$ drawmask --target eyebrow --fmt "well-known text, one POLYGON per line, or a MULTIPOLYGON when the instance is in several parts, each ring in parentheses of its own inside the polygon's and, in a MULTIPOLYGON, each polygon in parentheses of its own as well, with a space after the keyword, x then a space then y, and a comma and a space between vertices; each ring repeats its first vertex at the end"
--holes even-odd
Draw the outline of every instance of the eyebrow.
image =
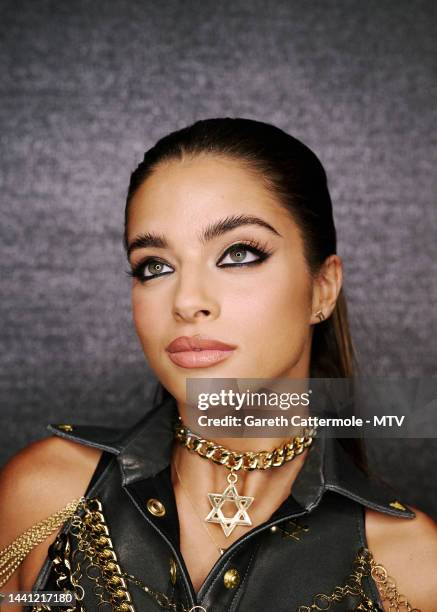
MULTIPOLYGON (((282 237, 280 233, 272 226, 267 222, 257 216, 240 214, 242 215, 232 215, 212 223, 205 227, 198 237, 200 241, 203 245, 224 234, 238 227, 249 225, 257 225, 266 229, 278 236, 282 237)), ((169 244, 165 236, 146 232, 147 233, 137 235, 128 246, 127 253, 128 260, 133 251, 140 249, 149 247, 162 248, 168 248, 169 244)))

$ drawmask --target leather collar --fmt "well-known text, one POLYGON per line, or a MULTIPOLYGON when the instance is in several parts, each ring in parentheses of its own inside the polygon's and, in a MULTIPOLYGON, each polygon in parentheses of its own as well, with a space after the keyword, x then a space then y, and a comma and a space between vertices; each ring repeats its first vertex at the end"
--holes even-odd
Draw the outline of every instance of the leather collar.
MULTIPOLYGON (((101 449, 116 455, 122 475, 122 486, 127 486, 138 481, 153 477, 169 466, 171 449, 173 442, 173 428, 178 416, 176 402, 172 396, 167 396, 140 420, 127 430, 99 426, 52 424, 47 426, 48 430, 58 436, 101 449)), ((326 491, 331 491, 349 498, 372 509, 392 515, 407 518, 414 518, 416 513, 396 498, 396 490, 363 472, 356 464, 337 439, 325 437, 319 430, 317 437, 309 448, 307 457, 293 484, 289 499, 294 506, 298 504, 307 513, 317 506, 326 491)))

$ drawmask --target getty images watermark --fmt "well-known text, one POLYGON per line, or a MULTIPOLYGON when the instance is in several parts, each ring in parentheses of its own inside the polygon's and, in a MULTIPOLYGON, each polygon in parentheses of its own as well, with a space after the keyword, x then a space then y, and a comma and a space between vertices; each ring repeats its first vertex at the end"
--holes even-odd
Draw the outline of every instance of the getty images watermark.
POLYGON ((306 428, 323 429, 324 434, 331 437, 420 437, 437 437, 437 378, 397 379, 367 378, 341 379, 309 378, 305 379, 187 379, 186 391, 187 424, 193 430, 206 437, 210 435, 232 437, 269 437, 299 435, 306 428))

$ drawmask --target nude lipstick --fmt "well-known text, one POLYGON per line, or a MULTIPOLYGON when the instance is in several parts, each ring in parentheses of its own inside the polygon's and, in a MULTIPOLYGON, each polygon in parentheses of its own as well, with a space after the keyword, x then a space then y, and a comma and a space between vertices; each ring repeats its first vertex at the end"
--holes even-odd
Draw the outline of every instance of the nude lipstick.
POLYGON ((224 360, 232 354, 236 346, 204 336, 197 335, 195 336, 181 336, 172 341, 166 348, 169 357, 175 364, 185 368, 203 368, 211 366, 224 360))

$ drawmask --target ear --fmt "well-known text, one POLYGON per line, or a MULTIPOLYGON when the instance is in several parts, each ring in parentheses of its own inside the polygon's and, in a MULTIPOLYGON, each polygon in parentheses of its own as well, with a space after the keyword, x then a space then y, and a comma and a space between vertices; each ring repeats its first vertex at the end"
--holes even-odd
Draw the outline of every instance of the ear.
POLYGON ((343 263, 341 257, 335 254, 331 254, 325 261, 313 282, 312 309, 310 324, 315 324, 320 322, 320 318, 314 315, 321 310, 325 320, 328 319, 335 307, 337 299, 343 283, 343 263))

